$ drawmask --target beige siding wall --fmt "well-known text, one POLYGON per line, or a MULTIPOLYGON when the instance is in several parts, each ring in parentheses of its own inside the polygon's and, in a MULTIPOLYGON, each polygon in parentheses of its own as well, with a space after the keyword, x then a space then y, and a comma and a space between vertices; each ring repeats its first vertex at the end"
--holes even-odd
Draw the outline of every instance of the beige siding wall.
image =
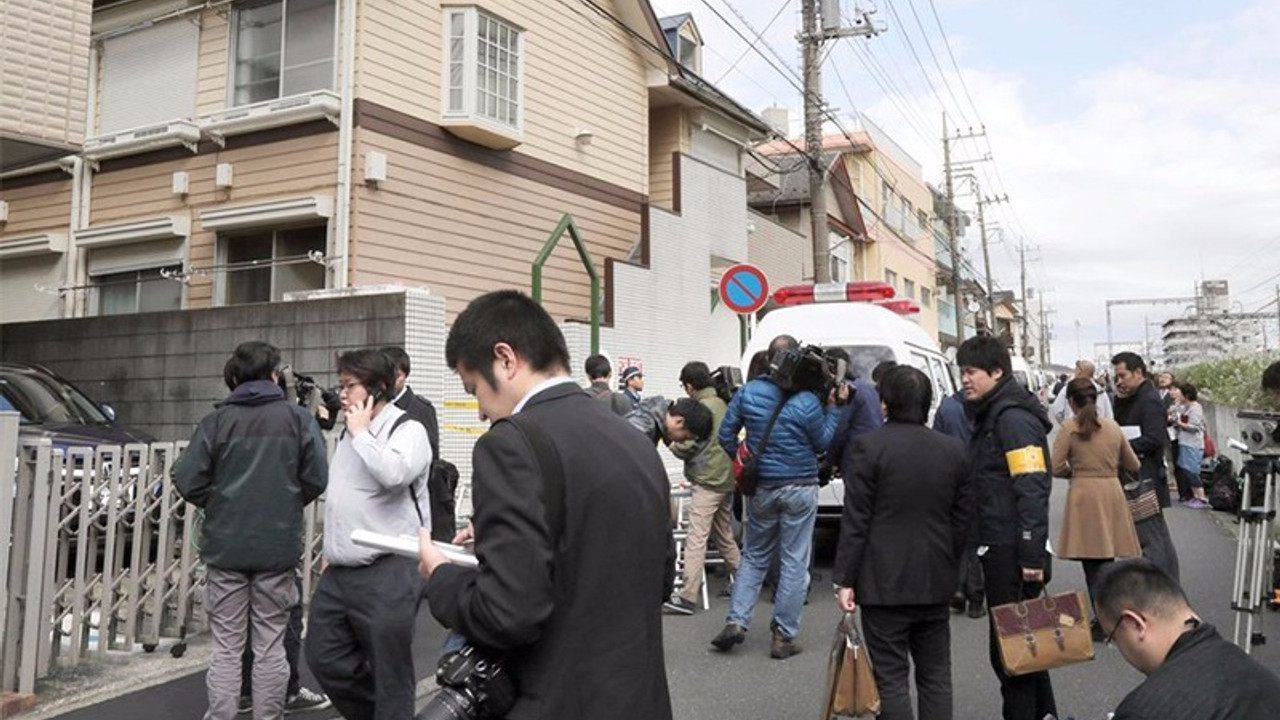
POLYGON ((69 226, 71 205, 71 190, 72 184, 70 175, 63 175, 67 179, 17 188, 0 187, 0 198, 9 204, 9 222, 0 225, 0 244, 9 238, 47 232, 66 233, 69 226))
MULTIPOLYGON (((640 238, 640 212, 584 198, 557 188, 361 129, 357 138, 357 157, 372 149, 385 152, 389 158, 388 180, 377 188, 357 186, 353 211, 352 250, 353 284, 399 283, 412 286, 427 285, 434 294, 445 296, 451 318, 479 293, 505 288, 529 290, 531 264, 565 212, 572 213, 603 280, 605 257, 624 258, 640 238)), ((544 269, 544 302, 557 318, 588 318, 588 277, 567 234, 544 269)))
POLYGON ((764 271, 769 283, 771 290, 784 285, 797 284, 812 280, 812 255, 806 236, 796 232, 778 223, 774 219, 750 210, 747 218, 755 229, 748 234, 749 262, 757 265, 764 271))
POLYGON ((201 13, 201 26, 196 93, 196 114, 204 114, 220 110, 228 106, 228 95, 227 84, 230 62, 228 53, 230 48, 228 19, 223 8, 222 12, 208 11, 201 13))
MULTIPOLYGON (((524 29, 524 140, 516 151, 642 193, 646 192, 647 132, 647 90, 643 63, 630 37, 585 6, 540 0, 484 0, 478 7, 524 29), (582 148, 573 140, 577 130, 587 128, 594 136, 591 144, 582 148)), ((364 1, 359 6, 357 80, 359 97, 436 123, 440 122, 441 98, 442 31, 440 2, 364 1)), ((612 0, 602 0, 601 5, 616 15, 612 0)))
POLYGON ((3 0, 0 4, 0 98, 0 131, 60 143, 77 145, 83 141, 88 81, 90 23, 92 10, 92 0, 3 0))
MULTIPOLYGON (((337 133, 331 132, 257 146, 201 155, 98 174, 93 179, 90 225, 112 224, 128 220, 189 212, 192 219, 192 234, 187 245, 187 260, 190 265, 200 267, 214 264, 216 234, 200 230, 198 211, 222 205, 236 205, 311 194, 333 194, 336 175, 337 133), (234 186, 229 190, 214 190, 215 165, 219 163, 232 163, 234 186), (190 194, 185 198, 171 193, 171 178, 174 171, 187 171, 190 177, 190 194)), ((197 274, 188 285, 188 308, 202 308, 212 304, 213 276, 197 274)))
POLYGON ((649 197, 652 205, 666 209, 674 209, 674 177, 673 154, 687 150, 683 129, 683 113, 679 107, 666 107, 649 110, 650 131, 649 154, 649 197))

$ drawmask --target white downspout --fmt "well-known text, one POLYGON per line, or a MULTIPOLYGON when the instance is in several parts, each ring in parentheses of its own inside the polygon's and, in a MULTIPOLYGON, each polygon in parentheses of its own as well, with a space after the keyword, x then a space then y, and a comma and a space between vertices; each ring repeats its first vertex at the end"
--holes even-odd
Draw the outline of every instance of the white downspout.
MULTIPOLYGON (((64 257, 63 286, 82 288, 86 276, 83 259, 75 241, 75 234, 88 226, 92 173, 91 165, 78 156, 73 156, 71 160, 72 192, 69 222, 69 236, 64 257)), ((87 86, 83 140, 95 136, 97 93, 100 58, 98 42, 91 42, 89 50, 89 68, 87 86)), ((83 289, 68 290, 62 299, 62 317, 80 317, 86 314, 86 303, 83 289)))
POLYGON ((352 186, 351 182, 354 123, 353 113, 354 91, 355 31, 357 0, 345 0, 343 20, 341 98, 342 107, 339 122, 339 142, 337 166, 336 211, 334 242, 334 252, 336 259, 333 269, 333 288, 344 288, 348 286, 351 201, 352 186))

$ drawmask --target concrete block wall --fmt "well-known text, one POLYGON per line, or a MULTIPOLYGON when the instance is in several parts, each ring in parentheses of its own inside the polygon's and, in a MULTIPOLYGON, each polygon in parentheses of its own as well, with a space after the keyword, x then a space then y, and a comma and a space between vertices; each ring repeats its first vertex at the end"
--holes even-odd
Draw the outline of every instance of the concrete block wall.
MULTIPOLYGON (((281 349, 283 360, 326 387, 336 385, 335 355, 350 349, 406 343, 407 294, 400 292, 184 311, 18 323, 0 324, 0 360, 44 365, 71 381, 96 400, 114 405, 120 421, 164 440, 188 439, 194 424, 228 393, 222 378, 222 369, 235 345, 248 340, 268 341, 281 349)), ((439 397, 442 370, 432 371, 423 366, 423 380, 436 379, 421 389, 430 397, 439 397)), ((439 337, 443 337, 443 302, 437 301, 441 308, 436 314, 439 337)), ((444 365, 428 352, 429 361, 444 365)))

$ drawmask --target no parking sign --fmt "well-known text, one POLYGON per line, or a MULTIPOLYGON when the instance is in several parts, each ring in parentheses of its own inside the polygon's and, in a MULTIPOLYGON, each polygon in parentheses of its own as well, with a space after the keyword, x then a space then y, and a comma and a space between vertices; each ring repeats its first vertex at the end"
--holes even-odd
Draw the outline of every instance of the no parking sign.
POLYGON ((748 314, 756 312, 765 304, 769 296, 769 287, 764 272, 756 266, 749 264, 739 264, 731 267, 723 273, 719 286, 719 297, 728 309, 739 314, 748 314))

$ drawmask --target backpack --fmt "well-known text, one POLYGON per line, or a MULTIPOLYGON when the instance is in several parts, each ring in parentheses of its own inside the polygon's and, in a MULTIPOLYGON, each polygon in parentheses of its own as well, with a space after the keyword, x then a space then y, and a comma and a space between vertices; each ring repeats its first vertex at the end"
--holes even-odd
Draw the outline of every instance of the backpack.
POLYGON ((1206 480, 1208 501, 1212 509, 1229 512, 1237 512, 1240 504, 1240 485, 1237 481, 1232 460, 1226 457, 1218 457, 1211 464, 1209 476, 1206 480))

